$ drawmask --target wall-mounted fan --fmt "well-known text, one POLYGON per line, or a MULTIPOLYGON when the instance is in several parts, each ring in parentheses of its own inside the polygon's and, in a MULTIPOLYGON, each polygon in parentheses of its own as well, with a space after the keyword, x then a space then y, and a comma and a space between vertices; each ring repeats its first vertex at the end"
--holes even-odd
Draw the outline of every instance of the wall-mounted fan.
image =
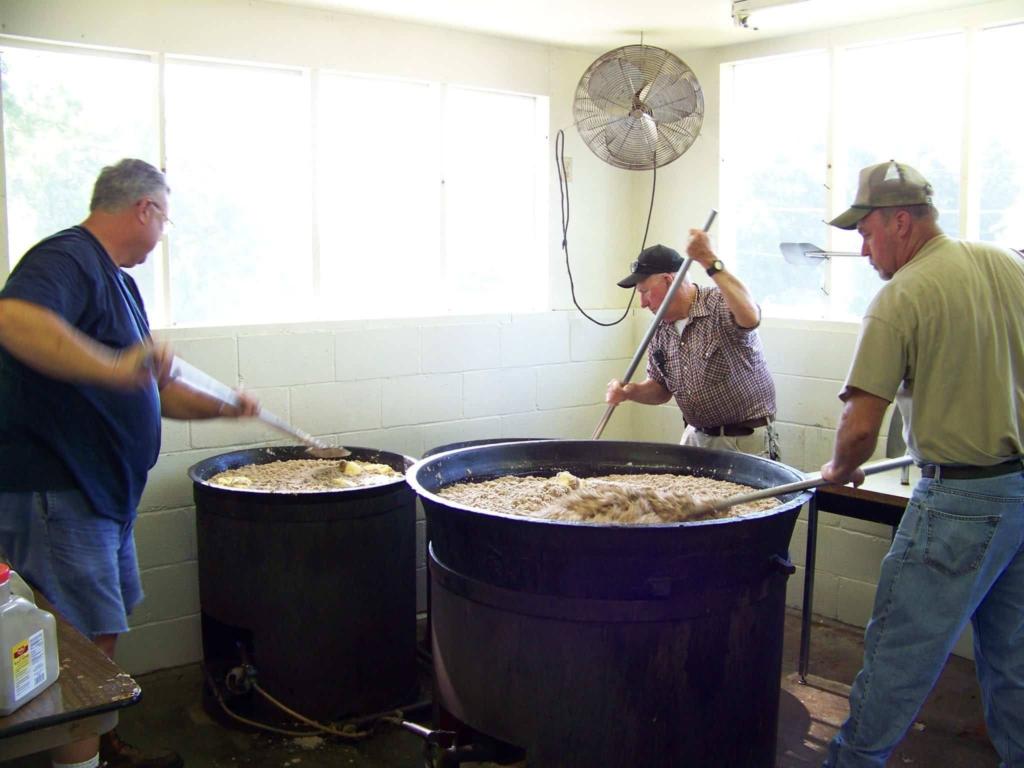
POLYGON ((682 60, 664 49, 641 44, 622 47, 605 53, 592 63, 582 76, 576 89, 573 105, 574 121, 583 140, 598 157, 616 167, 634 170, 648 170, 668 164, 682 155, 697 139, 702 124, 704 107, 702 92, 694 73, 682 60))

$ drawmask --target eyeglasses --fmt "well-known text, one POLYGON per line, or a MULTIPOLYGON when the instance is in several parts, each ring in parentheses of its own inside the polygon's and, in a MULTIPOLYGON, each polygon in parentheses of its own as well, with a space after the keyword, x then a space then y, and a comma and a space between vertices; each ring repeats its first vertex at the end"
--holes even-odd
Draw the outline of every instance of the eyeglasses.
POLYGON ((169 218, 160 205, 155 202, 151 200, 147 202, 161 215, 164 226, 174 226, 173 221, 169 218))

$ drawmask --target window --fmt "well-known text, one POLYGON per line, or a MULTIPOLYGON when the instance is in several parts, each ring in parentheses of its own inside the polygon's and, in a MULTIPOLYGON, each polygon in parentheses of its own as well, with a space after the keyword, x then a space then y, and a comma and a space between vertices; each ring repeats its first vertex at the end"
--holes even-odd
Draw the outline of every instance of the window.
POLYGON ((175 225, 169 232, 170 318, 173 324, 194 325, 268 322, 309 319, 313 288, 308 77, 301 71, 209 63, 167 57, 166 70, 166 133, 168 182, 172 190, 171 207, 175 225))
MULTIPOLYGON (((836 214, 843 210, 855 199, 860 168, 894 158, 915 167, 933 185, 940 226, 952 237, 960 237, 961 150, 963 138, 965 71, 965 35, 957 34, 847 49, 839 57, 836 124, 837 154, 841 155, 832 178, 842 193, 834 202, 836 214)), ((865 259, 833 259, 831 276, 833 313, 837 316, 859 319, 882 283, 865 259)), ((860 252, 861 238, 855 233, 829 227, 830 243, 834 250, 860 252)))
POLYGON ((767 312, 779 316, 858 320, 882 283, 864 258, 837 258, 801 264, 785 263, 778 251, 781 242, 807 242, 829 251, 860 253, 859 235, 825 225, 853 201, 861 168, 893 158, 914 166, 933 184, 942 229, 951 236, 992 240, 1011 247, 1024 245, 1024 154, 1017 136, 1024 114, 1020 100, 1007 97, 1005 81, 1024 42, 1024 25, 898 41, 723 64, 722 208, 724 213, 723 252, 734 247, 738 268, 767 312), (967 94, 975 92, 974 108, 968 109, 967 94), (973 138, 968 151, 965 135, 973 138))
MULTIPOLYGON (((3 85, 4 151, 9 263, 12 268, 28 249, 43 238, 84 220, 88 214, 93 183, 102 168, 124 157, 139 157, 158 165, 158 149, 155 125, 156 83, 154 66, 149 57, 109 52, 99 56, 55 47, 36 49, 0 46, 0 79, 3 85), (133 99, 123 99, 125 91, 133 94, 133 99)), ((154 266, 150 262, 132 271, 149 305, 154 293, 154 266)))
POLYGON ((1019 139, 1024 122, 1024 100, 1011 91, 1019 86, 1009 83, 1008 78, 1015 80, 1020 66, 1020 54, 1024 47, 1024 23, 982 31, 980 35, 980 57, 975 81, 976 109, 977 174, 979 190, 979 238, 1024 250, 1024 146, 1019 139))
POLYGON ((319 84, 317 136, 318 160, 316 165, 322 317, 357 317, 412 316, 435 312, 441 277, 441 206, 439 132, 439 85, 322 73, 319 84))
POLYGON ((821 290, 821 273, 813 262, 801 267, 784 263, 779 248, 781 242, 822 242, 822 222, 827 201, 822 179, 826 163, 825 143, 828 112, 828 57, 823 51, 742 63, 733 66, 730 95, 723 98, 723 197, 728 200, 729 216, 723 216, 723 251, 735 253, 737 269, 766 312, 785 307, 800 315, 817 316, 823 312, 829 297, 821 290))
POLYGON ((548 113, 540 99, 449 86, 444 110, 445 270, 449 307, 471 312, 492 312, 497 308, 526 311, 541 309, 548 295, 537 287, 546 285, 546 180, 545 168, 548 113))
POLYGON ((4 40, 0 44, 10 253, 20 255, 39 239, 85 218, 91 189, 101 166, 132 155, 166 168, 174 226, 146 265, 136 270, 153 326, 236 324, 539 309, 547 305, 547 98, 445 85, 267 65, 221 62, 164 54, 132 54, 4 40), (133 99, 117 98, 129 89, 133 99))

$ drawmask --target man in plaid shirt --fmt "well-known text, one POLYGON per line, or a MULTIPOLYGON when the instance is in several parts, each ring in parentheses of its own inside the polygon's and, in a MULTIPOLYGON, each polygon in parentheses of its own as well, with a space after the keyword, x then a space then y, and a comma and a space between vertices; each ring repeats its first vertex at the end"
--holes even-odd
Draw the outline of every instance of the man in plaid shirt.
MULTIPOLYGON (((757 331, 761 311, 742 282, 727 270, 711 249, 706 232, 691 228, 687 254, 703 266, 716 285, 705 289, 684 279, 652 337, 648 350, 647 380, 624 385, 615 378, 607 385, 606 402, 616 405, 626 400, 658 406, 674 396, 686 424, 681 444, 730 450, 779 459, 778 440, 773 424, 776 408, 775 390, 757 331)), ((661 244, 646 248, 632 266, 632 273, 617 283, 622 287, 637 287, 643 306, 657 313, 683 260, 678 252, 661 244)))

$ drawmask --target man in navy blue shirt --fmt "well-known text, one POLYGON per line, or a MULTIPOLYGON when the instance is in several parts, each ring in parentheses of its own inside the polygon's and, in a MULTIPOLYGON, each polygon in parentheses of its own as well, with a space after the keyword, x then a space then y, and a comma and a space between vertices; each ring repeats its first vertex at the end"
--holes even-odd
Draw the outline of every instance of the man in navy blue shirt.
MULTIPOLYGON (((128 629, 127 616, 143 597, 132 535, 137 507, 148 473, 159 455, 161 416, 180 419, 250 416, 259 411, 255 400, 246 396, 235 409, 168 377, 172 355, 166 346, 153 343, 142 299, 135 282, 124 270, 142 264, 159 241, 168 218, 169 190, 162 172, 142 160, 127 159, 103 169, 95 184, 88 218, 82 224, 57 233, 31 248, 16 266, 0 294, 0 553, 47 597, 68 620, 113 658, 118 635, 128 629)), ((183 764, 175 753, 145 756, 110 733, 97 745, 97 739, 87 739, 53 751, 54 765, 90 766, 168 768, 183 764)))

